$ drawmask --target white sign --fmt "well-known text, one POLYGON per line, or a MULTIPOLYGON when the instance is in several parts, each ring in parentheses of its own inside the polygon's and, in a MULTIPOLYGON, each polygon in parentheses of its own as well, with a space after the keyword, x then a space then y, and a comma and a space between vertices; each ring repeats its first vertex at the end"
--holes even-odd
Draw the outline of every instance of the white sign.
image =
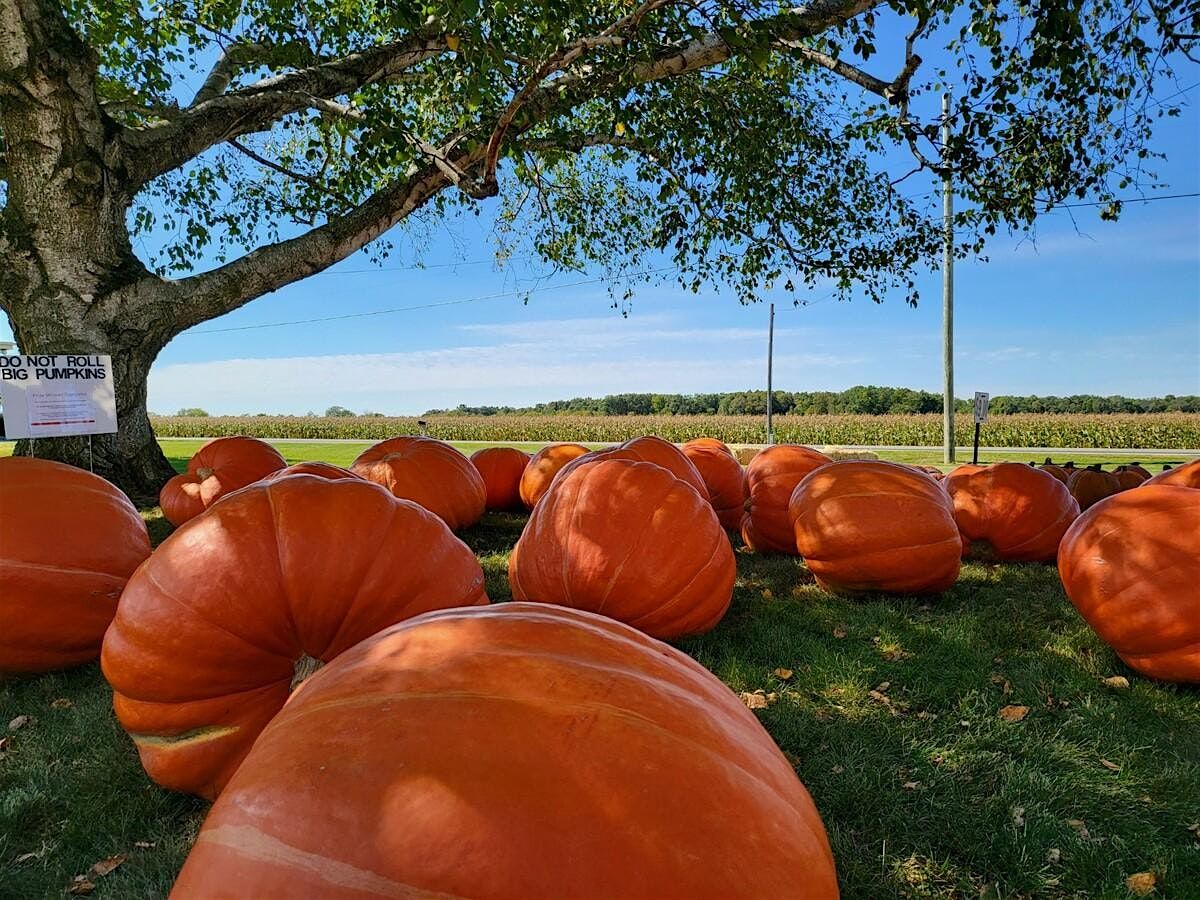
POLYGON ((107 433, 115 433, 117 429, 115 394, 110 356, 108 355, 0 355, 0 399, 3 403, 5 437, 9 439, 107 433))
POLYGON ((984 423, 987 419, 990 394, 986 392, 975 392, 974 399, 974 423, 984 423))

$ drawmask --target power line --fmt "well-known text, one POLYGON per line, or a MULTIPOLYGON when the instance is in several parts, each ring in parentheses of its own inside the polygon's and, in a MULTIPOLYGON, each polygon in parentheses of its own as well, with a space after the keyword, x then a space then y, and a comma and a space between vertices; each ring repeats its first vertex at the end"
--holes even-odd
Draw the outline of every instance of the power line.
MULTIPOLYGON (((380 310, 298 320, 292 320, 185 332, 185 335, 196 335, 235 332, 346 320, 458 305, 513 296, 529 296, 543 292, 606 282, 608 278, 601 277, 525 290, 514 290, 490 294, 380 310)), ((680 271, 682 267, 673 266, 623 274, 620 278, 629 278, 680 271)))
POLYGON ((1061 204, 1055 205, 1050 209, 1074 208, 1104 206, 1115 204, 1136 203, 1144 203, 1162 200, 1168 200, 1200 197, 1200 192, 1187 193, 1168 195, 1160 195, 1138 198, 1116 198, 1111 201, 1103 201, 1085 202, 1070 204, 1061 204))

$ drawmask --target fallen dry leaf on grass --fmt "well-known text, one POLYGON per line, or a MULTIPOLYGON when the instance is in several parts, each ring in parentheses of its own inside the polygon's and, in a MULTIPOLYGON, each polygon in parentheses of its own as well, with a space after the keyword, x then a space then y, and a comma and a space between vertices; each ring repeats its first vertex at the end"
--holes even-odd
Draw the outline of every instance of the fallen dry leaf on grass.
POLYGON ((913 654, 897 648, 886 651, 882 654, 884 660, 891 662, 901 661, 905 659, 910 658, 913 654))
POLYGON ((89 880, 86 876, 81 875, 75 877, 68 886, 66 890, 68 894, 77 895, 82 895, 91 893, 95 888, 95 883, 89 880))
POLYGON ((843 766, 839 765, 836 765, 831 768, 831 774, 842 774, 845 770, 843 766))
POLYGON ((1130 682, 1126 677, 1117 675, 1105 678, 1102 682, 1107 686, 1116 689, 1128 689, 1130 686, 1130 682))
POLYGON ((1061 851, 1057 848, 1050 848, 1047 853, 1047 862, 1051 864, 1056 864, 1060 862, 1061 858, 1061 851))
POLYGON ((67 698, 57 698, 50 703, 50 707, 57 709, 68 709, 73 707, 73 701, 67 698))
POLYGON ((1022 721, 1029 713, 1029 707, 1021 705, 1009 705, 1001 708, 998 712, 998 716, 1005 722, 1014 723, 1022 721))
POLYGON ((761 593, 762 598, 768 600, 773 599, 773 592, 769 589, 764 589, 761 593))
POLYGON ((835 627, 832 633, 835 639, 843 639, 847 636, 847 632, 845 628, 841 626, 837 626, 839 627, 835 627))
POLYGON ((1137 896, 1146 896, 1154 890, 1157 882, 1157 877, 1155 873, 1151 872, 1140 872, 1129 876, 1126 880, 1126 885, 1129 891, 1137 896))
POLYGON ((134 843, 134 847, 143 849, 152 848, 156 846, 156 842, 138 841, 134 843))
POLYGON ((921 786, 920 782, 916 781, 908 781, 903 784, 902 787, 905 790, 914 791, 919 790, 921 786))
POLYGON ((1075 819, 1067 820, 1067 824, 1075 830, 1079 838, 1084 841, 1091 841, 1090 833, 1086 825, 1083 820, 1075 819))
POLYGON ((127 857, 125 854, 119 854, 103 859, 95 863, 88 872, 88 877, 102 877, 109 874, 126 861, 127 857))
POLYGON ((1025 825, 1025 807, 1014 807, 1012 811, 1012 817, 1015 826, 1019 828, 1025 825))
POLYGON ((8 737, 0 738, 0 753, 5 753, 8 749, 9 739, 8 737))
POLYGON ((765 709, 777 700, 777 694, 773 692, 765 693, 762 689, 752 692, 742 692, 740 696, 742 700, 749 709, 765 709))
POLYGON ((1100 764, 1111 771, 1118 772, 1121 770, 1121 766, 1111 761, 1101 757, 1100 764))
POLYGON ((773 674, 780 679, 785 681, 791 679, 794 673, 792 669, 784 667, 779 667, 773 670, 773 674))
POLYGON ((13 731, 19 730, 21 728, 33 724, 34 720, 30 715, 19 715, 8 722, 8 730, 13 731))
POLYGON ((875 690, 881 692, 885 692, 890 689, 891 685, 890 681, 883 681, 875 687, 875 690))

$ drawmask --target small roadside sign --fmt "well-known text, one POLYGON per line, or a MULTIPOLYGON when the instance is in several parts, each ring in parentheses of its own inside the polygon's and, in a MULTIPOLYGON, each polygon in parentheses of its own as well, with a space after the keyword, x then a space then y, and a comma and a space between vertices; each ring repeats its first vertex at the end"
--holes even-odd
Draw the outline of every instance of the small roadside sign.
POLYGON ((111 360, 108 355, 0 355, 0 400, 3 404, 5 437, 9 439, 109 433, 117 432, 115 394, 111 360))
POLYGON ((974 397, 974 422, 978 424, 987 421, 988 415, 988 408, 990 397, 989 393, 985 392, 975 392, 974 397))

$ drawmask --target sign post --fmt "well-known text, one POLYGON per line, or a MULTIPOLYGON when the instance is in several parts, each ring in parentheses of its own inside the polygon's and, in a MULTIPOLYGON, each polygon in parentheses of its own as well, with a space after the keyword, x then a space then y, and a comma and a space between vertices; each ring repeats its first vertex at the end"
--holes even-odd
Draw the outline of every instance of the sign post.
POLYGON ((987 420, 990 395, 986 392, 975 392, 974 399, 974 429, 973 464, 978 464, 978 459, 981 424, 987 420))
POLYGON ((6 439, 27 438, 31 440, 42 438, 117 432, 115 393, 110 356, 104 355, 28 355, 0 355, 0 397, 4 410, 4 431, 6 439))

